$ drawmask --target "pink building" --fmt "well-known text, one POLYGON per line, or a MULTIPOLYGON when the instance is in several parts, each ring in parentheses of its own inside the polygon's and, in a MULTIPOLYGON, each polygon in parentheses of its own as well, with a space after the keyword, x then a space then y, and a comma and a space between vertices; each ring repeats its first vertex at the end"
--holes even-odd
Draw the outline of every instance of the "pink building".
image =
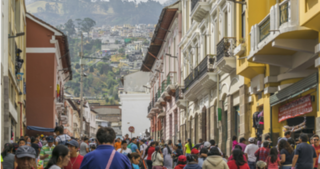
POLYGON ((179 99, 179 94, 181 83, 180 67, 181 63, 179 43, 181 38, 181 12, 179 12, 180 5, 180 1, 164 8, 161 13, 158 23, 156 27, 147 53, 144 60, 141 70, 150 72, 150 95, 151 101, 148 108, 148 117, 151 123, 151 137, 155 140, 165 139, 166 140, 173 140, 175 143, 179 138, 179 109, 176 104, 176 95, 179 99))

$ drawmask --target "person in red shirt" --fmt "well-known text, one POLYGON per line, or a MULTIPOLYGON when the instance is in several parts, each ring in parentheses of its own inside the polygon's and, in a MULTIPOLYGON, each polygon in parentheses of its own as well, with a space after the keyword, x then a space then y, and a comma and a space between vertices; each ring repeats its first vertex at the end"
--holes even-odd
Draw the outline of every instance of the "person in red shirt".
POLYGON ((71 140, 65 144, 69 145, 68 146, 70 153, 70 160, 68 164, 64 169, 80 169, 81 164, 83 159, 83 156, 79 154, 78 155, 78 151, 79 143, 75 140, 71 140))
MULTIPOLYGON (((312 146, 314 147, 317 157, 316 159, 319 159, 320 152, 319 137, 318 135, 314 135, 313 138, 314 144, 312 146)), ((316 160, 314 167, 314 169, 317 169, 318 167, 318 160, 316 160)))
POLYGON ((152 162, 151 158, 153 153, 155 150, 156 142, 151 142, 150 146, 147 147, 145 155, 143 158, 144 160, 147 155, 147 160, 146 160, 148 168, 148 169, 152 169, 152 162))
POLYGON ((243 157, 244 153, 243 154, 242 150, 235 148, 237 149, 234 149, 232 153, 233 157, 234 158, 227 163, 227 164, 229 168, 230 169, 250 169, 248 164, 247 163, 244 159, 243 157))

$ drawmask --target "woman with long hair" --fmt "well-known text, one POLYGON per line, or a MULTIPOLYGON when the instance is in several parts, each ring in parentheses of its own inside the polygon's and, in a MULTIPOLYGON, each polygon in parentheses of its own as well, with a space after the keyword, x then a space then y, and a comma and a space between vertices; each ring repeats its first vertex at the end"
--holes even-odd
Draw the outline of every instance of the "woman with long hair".
POLYGON ((152 158, 151 160, 152 154, 153 154, 155 150, 155 146, 156 144, 155 142, 151 142, 149 146, 147 147, 145 155, 143 158, 144 160, 146 156, 147 158, 146 162, 147 162, 148 169, 152 169, 152 158))
MULTIPOLYGON (((173 151, 171 145, 170 146, 170 141, 169 139, 168 144, 165 144, 163 151, 164 161, 164 165, 167 169, 171 169, 172 167, 172 156, 171 156, 173 151)), ((171 143, 172 145, 172 142, 171 143)))
POLYGON ((12 144, 8 143, 7 142, 4 146, 4 148, 1 154, 3 160, 2 164, 4 169, 13 169, 14 167, 15 155, 13 153, 13 148, 12 144))
POLYGON ((185 154, 187 155, 191 154, 191 150, 194 145, 192 144, 191 139, 188 139, 186 144, 185 145, 185 154))
POLYGON ((70 160, 70 153, 68 148, 64 145, 60 144, 55 147, 52 152, 52 155, 47 165, 44 169, 62 169, 66 166, 67 166, 70 160))
POLYGON ((157 146, 156 145, 155 150, 151 157, 152 161, 152 167, 153 165, 152 169, 163 169, 163 163, 164 159, 163 158, 163 153, 162 155, 161 150, 159 146, 157 146))
POLYGON ((272 148, 271 147, 270 152, 266 160, 268 168, 269 169, 278 169, 278 165, 281 165, 280 160, 278 156, 278 152, 277 148, 272 148))
POLYGON ((229 169, 249 169, 249 165, 247 163, 244 159, 243 155, 244 155, 243 151, 237 148, 235 148, 232 153, 233 159, 228 162, 227 164, 229 167, 229 169))
POLYGON ((293 149, 290 144, 285 140, 283 139, 279 141, 278 148, 280 152, 280 156, 281 158, 280 163, 282 164, 281 168, 284 169, 290 169, 292 165, 292 161, 294 154, 293 149))

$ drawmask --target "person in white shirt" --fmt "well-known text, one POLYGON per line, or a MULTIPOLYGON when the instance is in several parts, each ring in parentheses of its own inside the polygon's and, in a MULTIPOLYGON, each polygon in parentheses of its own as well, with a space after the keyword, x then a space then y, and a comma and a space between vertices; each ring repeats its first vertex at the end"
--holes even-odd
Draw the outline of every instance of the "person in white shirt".
POLYGON ((127 148, 127 141, 125 140, 123 140, 121 146, 121 148, 117 150, 118 152, 123 154, 124 155, 129 155, 127 154, 132 153, 131 149, 127 148))
POLYGON ((248 139, 248 140, 250 144, 246 146, 245 150, 244 151, 245 154, 248 160, 248 164, 250 168, 251 169, 255 169, 256 167, 256 158, 255 153, 259 148, 255 143, 255 139, 252 137, 248 139))

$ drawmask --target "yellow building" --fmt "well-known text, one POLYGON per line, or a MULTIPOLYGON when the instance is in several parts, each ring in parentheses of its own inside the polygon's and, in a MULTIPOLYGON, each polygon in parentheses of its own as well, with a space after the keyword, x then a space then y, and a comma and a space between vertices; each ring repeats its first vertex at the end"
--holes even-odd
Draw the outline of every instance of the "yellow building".
POLYGON ((312 135, 320 132, 319 120, 317 120, 319 116, 318 81, 318 68, 320 64, 319 55, 320 47, 319 43, 320 17, 320 2, 313 0, 246 0, 245 3, 238 3, 236 19, 237 21, 237 29, 236 34, 238 41, 237 47, 235 48, 234 53, 237 57, 237 74, 245 77, 245 83, 248 88, 249 95, 248 104, 246 111, 248 115, 248 131, 252 137, 260 136, 271 135, 274 145, 279 137, 284 137, 284 132, 288 130, 292 131, 292 137, 296 138, 302 132, 312 135), (256 115, 260 115, 264 118, 255 118, 256 115))
POLYGON ((1 104, 1 117, 2 115, 1 124, 2 122, 1 128, 2 132, 1 139, 2 143, 10 142, 10 140, 15 141, 22 135, 24 135, 26 121, 25 118, 25 107, 26 99, 25 95, 26 69, 26 35, 24 34, 26 31, 26 18, 25 20, 26 11, 25 2, 22 0, 11 0, 9 1, 3 1, 2 10, 2 14, 3 18, 1 23, 2 31, 2 37, 1 42, 2 48, 1 55, 1 62, 2 72, 1 76, 2 84, 1 88, 2 92, 1 104))

